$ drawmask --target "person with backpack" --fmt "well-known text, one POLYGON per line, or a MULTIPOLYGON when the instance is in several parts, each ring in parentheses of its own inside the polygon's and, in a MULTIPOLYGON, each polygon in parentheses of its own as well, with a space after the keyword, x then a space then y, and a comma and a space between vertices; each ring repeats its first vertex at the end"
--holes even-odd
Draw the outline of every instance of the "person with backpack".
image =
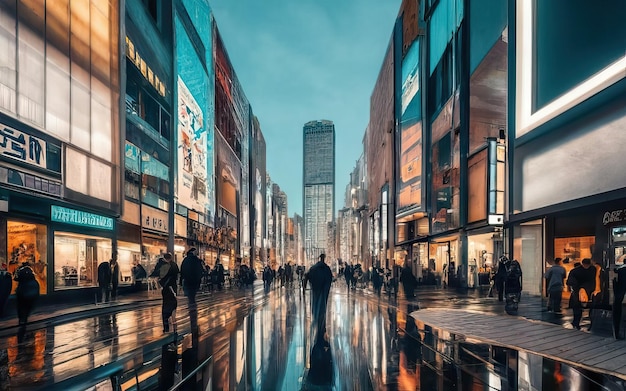
POLYGON ((26 330, 26 325, 29 317, 40 294, 40 287, 33 270, 28 262, 23 262, 21 266, 15 272, 14 280, 18 282, 18 285, 16 289, 16 298, 18 319, 19 323, 18 340, 21 341, 26 330))
POLYGON ((521 266, 517 260, 510 260, 506 259, 504 263, 506 274, 506 278, 504 284, 504 294, 506 299, 505 306, 505 311, 510 315, 516 315, 518 310, 518 305, 520 300, 522 288, 522 273, 521 266))
POLYGON ((170 331, 170 323, 174 325, 174 332, 176 329, 174 320, 175 318, 175 311, 177 307, 177 300, 176 296, 177 288, 177 282, 179 271, 177 264, 173 260, 171 253, 167 253, 163 256, 165 263, 159 268, 159 284, 161 288, 163 300, 162 307, 163 332, 166 333, 170 331))
POLYGON ((591 259, 587 258, 582 260, 580 267, 576 267, 570 271, 566 283, 570 287, 572 292, 570 296, 569 307, 572 308, 573 314, 572 326, 577 330, 581 330, 580 323, 582 317, 584 305, 587 305, 592 298, 592 294, 596 289, 596 268, 591 267, 591 259))

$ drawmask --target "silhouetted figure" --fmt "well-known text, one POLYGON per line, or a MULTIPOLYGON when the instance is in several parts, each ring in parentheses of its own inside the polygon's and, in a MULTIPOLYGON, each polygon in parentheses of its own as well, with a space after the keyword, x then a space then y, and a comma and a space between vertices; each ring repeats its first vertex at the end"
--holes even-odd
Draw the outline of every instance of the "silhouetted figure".
POLYGON ((351 287, 351 283, 353 274, 353 269, 351 265, 346 263, 344 270, 344 276, 348 290, 348 293, 351 287))
POLYGON ((522 285, 522 273, 521 266, 517 260, 506 260, 504 264, 506 268, 506 279, 504 285, 504 292, 506 300, 505 305, 505 310, 508 314, 513 315, 517 314, 519 302, 521 297, 522 285))
POLYGON ((573 327, 580 330, 580 322, 582 318, 583 308, 584 303, 580 301, 581 290, 584 290, 590 301, 595 290, 596 280, 596 269, 591 266, 591 261, 588 257, 582 260, 582 267, 576 267, 570 271, 566 284, 572 289, 569 305, 573 312, 573 319, 572 323, 573 327))
POLYGON ((6 269, 6 264, 3 264, 0 270, 0 319, 4 314, 5 309, 6 311, 6 306, 11 293, 13 281, 12 275, 6 269))
POLYGON ((170 332, 170 323, 174 324, 174 331, 176 331, 175 323, 173 316, 177 307, 177 300, 176 296, 177 288, 177 283, 179 271, 177 264, 173 260, 171 253, 167 253, 163 255, 166 263, 161 266, 159 284, 161 286, 163 299, 162 308, 163 332, 170 332))
POLYGON ((417 284, 417 280, 413 274, 412 270, 408 262, 407 262, 403 268, 401 274, 400 279, 403 285, 405 294, 407 299, 414 298, 415 296, 414 291, 417 284))
POLYGON ((224 274, 224 268, 220 261, 218 260, 217 259, 213 269, 212 274, 214 284, 216 285, 218 290, 222 290, 224 286, 225 279, 224 274))
POLYGON ((381 293, 381 289, 384 281, 384 277, 383 275, 384 271, 379 266, 375 266, 372 271, 372 282, 374 289, 379 297, 381 293))
POLYGON ((111 299, 116 302, 117 298, 117 292, 120 280, 120 274, 119 265, 117 261, 117 257, 118 257, 117 253, 114 253, 110 261, 111 275, 111 299))
POLYGON ((312 312, 313 324, 316 325, 316 343, 323 341, 326 330, 326 314, 327 302, 332 281, 332 272, 329 266, 325 264, 325 254, 321 254, 317 263, 310 268, 306 275, 306 279, 311 285, 311 292, 312 312))
POLYGON ((33 308, 36 301, 39 297, 39 284, 37 281, 33 270, 30 266, 28 262, 24 262, 15 272, 14 280, 18 282, 18 285, 16 289, 16 295, 17 311, 19 323, 18 341, 22 342, 26 329, 26 325, 28 321, 28 317, 32 311, 33 308))
POLYGON ((203 261, 196 255, 197 249, 192 247, 188 250, 187 255, 182 262, 180 270, 180 282, 183 288, 184 293, 187 297, 190 310, 195 309, 196 305, 196 296, 199 289, 204 271, 203 261))
POLYGON ((265 265, 264 269, 263 270, 262 277, 264 284, 264 289, 266 293, 269 292, 271 285, 273 277, 273 274, 271 269, 269 265, 265 265))
POLYGON ((623 265, 618 268, 615 271, 617 275, 613 282, 614 295, 613 310, 613 321, 614 337, 617 339, 624 339, 624 335, 621 334, 622 307, 622 303, 626 292, 626 265, 623 265))
POLYGON ((504 299, 504 283, 506 279, 506 267, 505 263, 509 260, 504 256, 500 258, 498 265, 498 269, 493 277, 494 284, 496 289, 498 293, 498 301, 502 302, 504 299))
POLYGON ((99 298, 99 302, 102 303, 106 302, 107 304, 110 300, 111 288, 111 280, 112 276, 110 263, 105 261, 101 263, 98 267, 98 284, 100 292, 99 298))

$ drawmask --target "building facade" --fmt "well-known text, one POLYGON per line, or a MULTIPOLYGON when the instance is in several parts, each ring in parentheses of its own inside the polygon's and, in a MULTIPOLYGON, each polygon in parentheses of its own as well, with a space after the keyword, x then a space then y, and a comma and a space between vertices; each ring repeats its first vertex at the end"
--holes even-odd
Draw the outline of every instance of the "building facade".
POLYGON ((334 221, 335 173, 335 128, 332 120, 308 121, 303 128, 303 196, 305 252, 308 263, 314 262, 319 255, 328 251, 327 243, 328 235, 328 223, 334 221))
MULTIPOLYGON (((509 2, 509 83, 511 90, 509 97, 508 138, 510 189, 508 196, 508 251, 521 262, 525 283, 524 290, 534 293, 542 292, 542 275, 551 258, 564 258, 563 266, 569 271, 584 258, 591 258, 608 271, 624 263, 626 223, 623 213, 626 193, 624 171, 617 165, 626 128, 626 57, 622 38, 626 33, 622 20, 626 7, 623 2, 611 1, 600 7, 588 7, 578 2, 557 5, 550 2, 509 2), (580 23, 595 27, 585 32, 585 42, 575 42, 568 38, 575 34, 580 23), (555 23, 556 17, 563 14, 565 6, 569 18, 555 23)), ((608 301, 611 292, 612 272, 603 273, 603 299, 608 301)))
POLYGON ((101 2, 87 1, 72 4, 68 1, 27 3, 23 2, 3 2, 0 8, 0 40, 4 49, 0 65, 3 70, 0 74, 0 212, 0 257, 4 268, 13 273, 24 261, 33 266, 42 294, 71 295, 76 293, 76 288, 92 288, 97 286, 97 267, 100 262, 108 261, 115 250, 116 217, 121 214, 122 192, 120 175, 122 148, 120 78, 125 59, 120 51, 121 5, 119 1, 101 2))

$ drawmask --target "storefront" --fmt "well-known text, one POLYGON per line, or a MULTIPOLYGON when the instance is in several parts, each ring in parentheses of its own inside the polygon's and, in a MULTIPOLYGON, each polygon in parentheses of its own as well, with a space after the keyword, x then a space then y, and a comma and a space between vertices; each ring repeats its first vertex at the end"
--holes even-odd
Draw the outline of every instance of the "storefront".
POLYGON ((476 288, 482 286, 488 286, 490 283, 490 277, 497 265, 498 260, 504 253, 502 236, 500 232, 488 232, 484 233, 468 233, 467 238, 467 260, 468 264, 467 279, 467 284, 468 288, 476 288))
POLYGON ((142 204, 141 209, 142 235, 142 246, 141 263, 149 274, 154 269, 158 260, 167 252, 168 240, 168 216, 167 212, 142 204))
POLYGON ((97 270, 100 263, 109 261, 113 253, 113 246, 114 218, 103 216, 88 212, 56 205, 51 205, 50 213, 53 233, 53 290, 57 291, 80 288, 97 287, 97 270))
POLYGON ((443 238, 430 242, 429 249, 428 272, 433 275, 438 285, 445 286, 456 286, 457 277, 456 274, 459 263, 459 241, 457 236, 452 237, 443 238))
POLYGON ((188 234, 187 219, 186 217, 175 213, 175 218, 174 225, 175 229, 174 250, 174 258, 176 262, 180 265, 186 254, 187 250, 187 238, 188 234))
MULTIPOLYGON (((13 274, 22 263, 27 262, 32 265, 36 278, 40 285, 40 294, 47 294, 47 274, 48 246, 47 242, 48 236, 48 227, 44 224, 37 223, 14 219, 4 220, 0 217, 0 225, 6 225, 6 229, 2 229, 2 232, 6 232, 6 266, 8 271, 13 274)), ((13 284, 13 294, 15 290, 18 284, 13 284)))

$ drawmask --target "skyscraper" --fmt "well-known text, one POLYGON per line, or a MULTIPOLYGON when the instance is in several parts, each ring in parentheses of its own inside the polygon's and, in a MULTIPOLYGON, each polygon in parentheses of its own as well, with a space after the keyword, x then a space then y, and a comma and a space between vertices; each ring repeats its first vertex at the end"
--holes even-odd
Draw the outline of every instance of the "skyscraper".
POLYGON ((308 264, 313 263, 319 254, 327 251, 328 222, 334 222, 335 176, 335 129, 332 120, 308 121, 303 128, 303 198, 304 220, 304 240, 305 254, 308 264))

